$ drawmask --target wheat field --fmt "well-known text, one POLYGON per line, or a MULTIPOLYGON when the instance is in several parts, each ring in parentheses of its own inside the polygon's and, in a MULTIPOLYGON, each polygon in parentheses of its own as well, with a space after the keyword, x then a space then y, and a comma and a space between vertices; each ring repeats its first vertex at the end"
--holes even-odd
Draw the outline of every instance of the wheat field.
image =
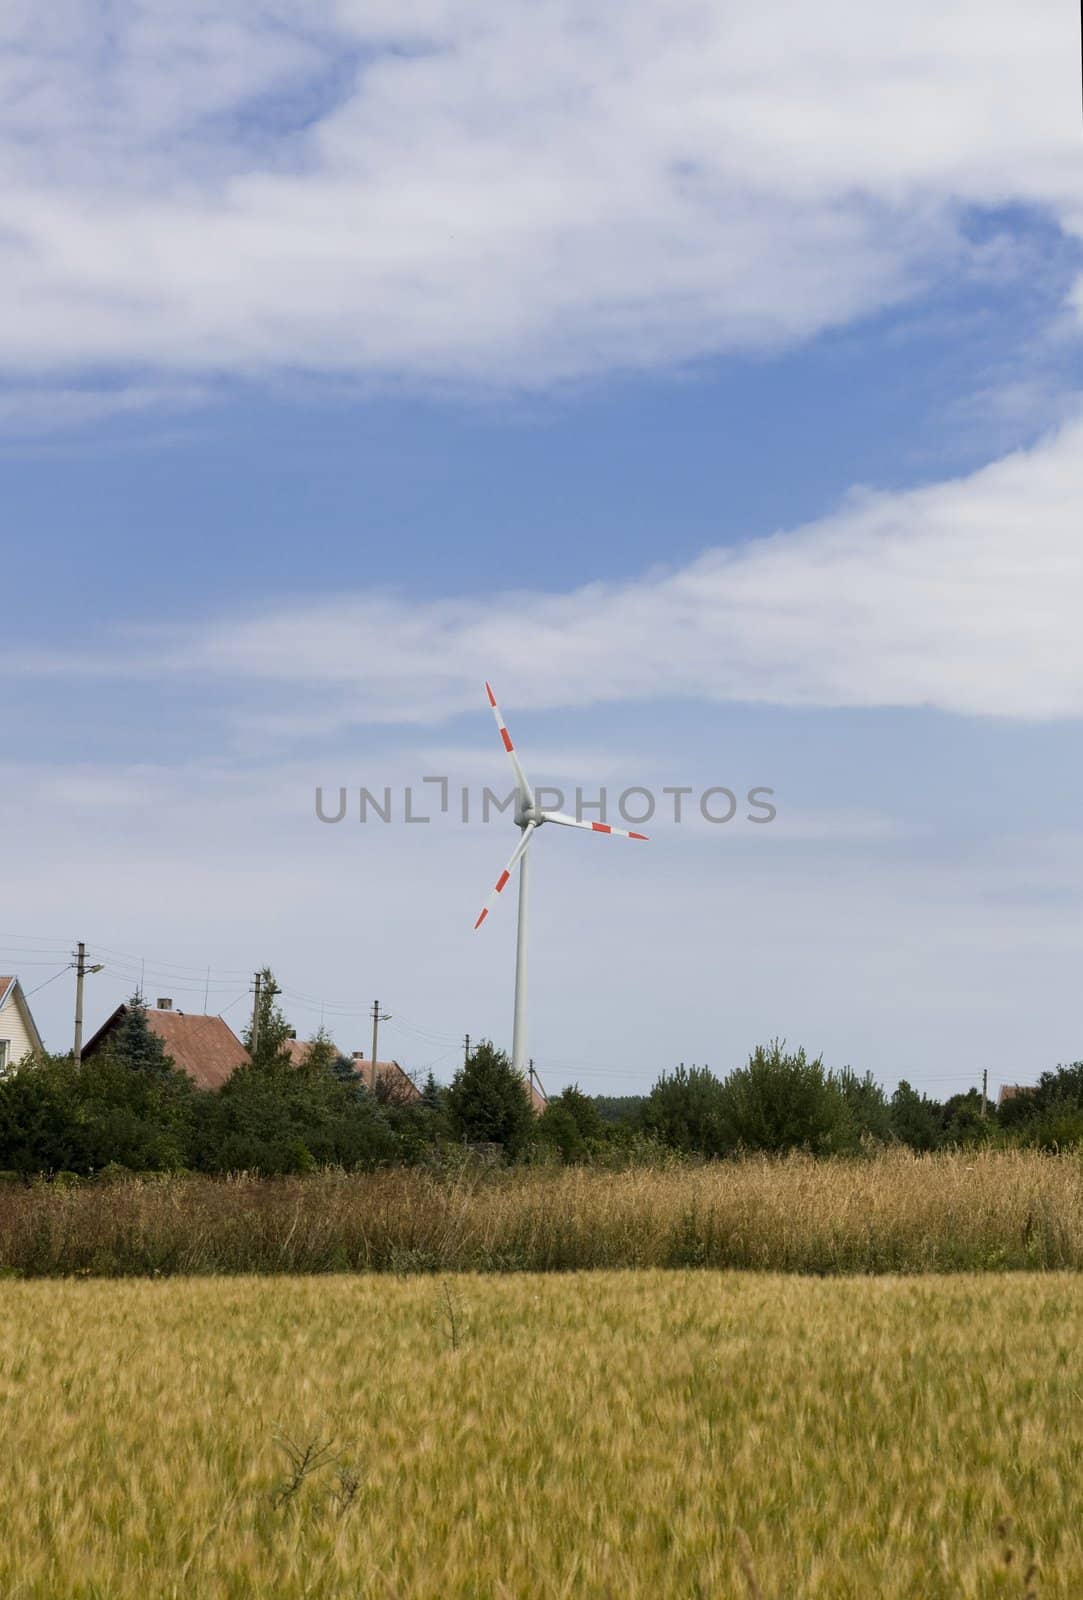
POLYGON ((1081 1500, 1083 1287, 1073 1274, 825 1278, 672 1271, 437 1277, 391 1275, 0 1283, 0 1401, 6 1474, 0 1588, 5 1600, 349 1600, 687 1596, 787 1600, 1081 1595, 1083 1588, 1081 1500))

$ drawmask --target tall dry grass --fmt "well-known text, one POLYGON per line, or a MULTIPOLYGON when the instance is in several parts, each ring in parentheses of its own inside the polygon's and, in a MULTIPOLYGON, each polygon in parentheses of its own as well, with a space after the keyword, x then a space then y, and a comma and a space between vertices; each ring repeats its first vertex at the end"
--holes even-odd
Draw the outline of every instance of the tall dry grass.
POLYGON ((409 1169, 362 1176, 330 1172, 298 1179, 177 1177, 104 1184, 0 1186, 0 1270, 24 1276, 367 1271, 554 1271, 590 1268, 699 1267, 823 1273, 934 1272, 974 1269, 1077 1269, 1083 1265, 1083 1164, 1077 1156, 1006 1151, 922 1156, 897 1151, 864 1161, 752 1160, 693 1168, 607 1172, 585 1169, 430 1172, 409 1169))
POLYGON ((1073 1600, 1083 1592, 1079 1467, 1083 1446, 1078 1355, 1083 1339, 1083 1283, 1076 1274, 838 1279, 686 1271, 563 1275, 356 1276, 15 1283, 0 1284, 0 1387, 5 1483, 0 1591, 5 1600, 576 1600, 1020 1600, 1073 1600))

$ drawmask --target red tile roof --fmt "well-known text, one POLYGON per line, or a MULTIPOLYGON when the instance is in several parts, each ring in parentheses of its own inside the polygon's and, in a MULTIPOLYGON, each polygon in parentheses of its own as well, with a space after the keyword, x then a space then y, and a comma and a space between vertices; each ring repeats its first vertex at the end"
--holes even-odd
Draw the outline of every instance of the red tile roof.
POLYGON ((1037 1085, 1003 1084, 1000 1089, 998 1099, 998 1106, 1013 1098, 1037 1093, 1037 1085))
POLYGON ((547 1099, 536 1083, 526 1080, 524 1086, 528 1093, 533 1111, 539 1115, 545 1111, 548 1103, 547 1099))
MULTIPOLYGON (((147 1021, 152 1032, 161 1039, 166 1051, 177 1067, 183 1071, 202 1089, 218 1089, 240 1065, 248 1063, 249 1057, 243 1044, 222 1017, 190 1014, 179 1011, 147 1008, 147 1021)), ((83 1056, 93 1055, 107 1040, 129 1008, 122 1004, 83 1047, 83 1056)))
MULTIPOLYGON (((355 1052, 349 1059, 357 1075, 366 1088, 372 1091, 374 1080, 385 1089, 390 1099, 404 1102, 420 1099, 420 1092, 407 1074, 396 1061, 378 1061, 374 1074, 372 1061, 355 1052)), ((309 1041, 287 1039, 284 1047, 294 1065, 302 1065, 309 1048, 309 1041)))
POLYGON ((420 1092, 406 1073, 396 1061, 373 1061, 355 1053, 352 1057, 352 1063, 361 1080, 369 1090, 373 1090, 375 1085, 383 1085, 391 1099, 406 1102, 420 1099, 420 1092))

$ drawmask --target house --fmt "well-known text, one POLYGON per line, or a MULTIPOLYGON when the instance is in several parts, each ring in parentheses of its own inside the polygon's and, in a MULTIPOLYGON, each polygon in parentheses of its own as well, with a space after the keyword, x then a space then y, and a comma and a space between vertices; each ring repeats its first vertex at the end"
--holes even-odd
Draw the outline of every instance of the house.
MULTIPOLYGON (((349 1058, 356 1074, 365 1087, 382 1099, 397 1104, 414 1103, 421 1098, 420 1091, 397 1061, 373 1061, 365 1058, 363 1052, 355 1051, 349 1058)), ((284 1047, 294 1065, 303 1064, 311 1043, 291 1037, 285 1041, 284 1047)))
POLYGON ((378 1096, 398 1104, 403 1104, 420 1100, 421 1092, 397 1061, 373 1061, 364 1057, 363 1052, 353 1051, 351 1058, 354 1068, 365 1087, 378 1096))
MULTIPOLYGON (((186 1013, 173 1009, 172 1000, 160 1000, 155 1008, 147 1007, 146 1015, 149 1028, 162 1042, 166 1052, 180 1070, 184 1071, 197 1087, 208 1090, 219 1089, 238 1067, 248 1063, 249 1055, 243 1044, 222 1017, 186 1013)), ((112 1037, 129 1008, 122 1003, 84 1046, 82 1053, 84 1060, 99 1051, 112 1037)))
POLYGON ((998 1096, 998 1109, 1008 1101, 1019 1096, 1031 1095, 1037 1092, 1037 1085, 1006 1084, 1001 1086, 998 1096))
POLYGON ((0 1072, 9 1071, 28 1054, 42 1054, 43 1044, 17 976, 0 976, 0 1072))

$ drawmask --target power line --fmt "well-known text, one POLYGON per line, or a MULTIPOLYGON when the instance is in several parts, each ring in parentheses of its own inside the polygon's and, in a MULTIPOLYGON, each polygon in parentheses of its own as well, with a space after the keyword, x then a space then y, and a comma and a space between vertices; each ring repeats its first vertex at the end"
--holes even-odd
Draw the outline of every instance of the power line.
POLYGON ((53 982, 67 971, 72 970, 70 961, 42 983, 30 990, 25 992, 25 997, 28 998, 53 982))
MULTIPOLYGON (((96 944, 95 948, 104 953, 126 961, 140 962, 145 960, 148 967, 152 966, 159 971, 173 970, 181 974, 185 974, 202 978, 206 971, 206 965, 198 966, 173 962, 166 959, 161 960, 153 959, 127 951, 122 951, 103 945, 96 944)), ((245 974, 242 969, 219 969, 223 977, 243 978, 245 974)))
POLYGON ((399 1022, 397 1018, 392 1026, 397 1027, 409 1035, 415 1036, 424 1043, 437 1044, 458 1045, 458 1036, 421 1028, 408 1024, 399 1022))

